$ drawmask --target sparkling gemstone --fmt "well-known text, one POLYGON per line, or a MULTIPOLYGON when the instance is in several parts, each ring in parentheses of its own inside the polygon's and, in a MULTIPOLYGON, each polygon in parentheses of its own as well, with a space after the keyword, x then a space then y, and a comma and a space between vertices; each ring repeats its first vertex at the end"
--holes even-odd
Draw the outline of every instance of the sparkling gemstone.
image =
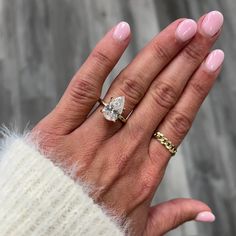
POLYGON ((106 106, 105 105, 102 111, 104 116, 107 120, 115 122, 122 113, 124 108, 125 98, 124 96, 122 96, 112 99, 106 106))

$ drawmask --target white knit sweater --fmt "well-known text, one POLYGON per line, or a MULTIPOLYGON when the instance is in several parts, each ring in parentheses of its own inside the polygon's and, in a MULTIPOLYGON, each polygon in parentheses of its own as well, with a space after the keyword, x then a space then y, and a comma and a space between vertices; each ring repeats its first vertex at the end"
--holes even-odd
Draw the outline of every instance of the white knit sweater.
POLYGON ((83 190, 81 186, 66 175, 48 159, 38 152, 34 145, 28 143, 25 138, 21 138, 15 137, 8 137, 0 157, 0 236, 69 236, 75 235, 78 236, 93 236, 100 235, 105 236, 109 235, 116 236, 124 235, 124 233, 120 228, 114 219, 110 217, 97 205, 93 201, 83 190))

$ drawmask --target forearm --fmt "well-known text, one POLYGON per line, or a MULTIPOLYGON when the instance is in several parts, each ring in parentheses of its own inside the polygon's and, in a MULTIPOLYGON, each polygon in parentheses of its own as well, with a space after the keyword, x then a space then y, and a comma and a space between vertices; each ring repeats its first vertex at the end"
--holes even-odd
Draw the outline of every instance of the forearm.
POLYGON ((0 167, 0 228, 1 236, 18 235, 49 235, 84 235, 124 235, 121 231, 111 219, 87 195, 83 190, 81 186, 65 175, 62 170, 55 166, 52 162, 37 151, 36 147, 25 138, 8 137, 1 156, 0 167))

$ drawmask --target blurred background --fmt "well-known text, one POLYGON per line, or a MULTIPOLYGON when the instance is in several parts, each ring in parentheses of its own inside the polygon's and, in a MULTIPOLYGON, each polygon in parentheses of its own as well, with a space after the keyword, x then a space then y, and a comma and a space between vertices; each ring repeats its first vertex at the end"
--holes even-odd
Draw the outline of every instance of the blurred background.
POLYGON ((165 178, 154 199, 154 203, 165 200, 178 197, 191 197, 203 200, 211 206, 217 218, 216 222, 212 224, 207 224, 191 222, 186 224, 170 233, 171 236, 236 236, 236 230, 236 107, 235 103, 236 99, 236 42, 236 0, 39 0, 0 0, 0 123, 13 124, 23 130, 29 121, 32 127, 55 106, 73 75, 83 62, 97 42, 109 28, 122 20, 128 21, 132 28, 133 36, 132 42, 119 63, 109 77, 104 87, 103 95, 111 82, 122 68, 128 63, 144 45, 164 27, 179 17, 187 17, 197 19, 203 14, 212 10, 219 10, 224 13, 225 23, 223 34, 217 44, 217 48, 222 48, 226 54, 226 59, 223 71, 210 95, 205 102, 189 134, 181 147, 177 156, 173 158, 167 170, 165 178))

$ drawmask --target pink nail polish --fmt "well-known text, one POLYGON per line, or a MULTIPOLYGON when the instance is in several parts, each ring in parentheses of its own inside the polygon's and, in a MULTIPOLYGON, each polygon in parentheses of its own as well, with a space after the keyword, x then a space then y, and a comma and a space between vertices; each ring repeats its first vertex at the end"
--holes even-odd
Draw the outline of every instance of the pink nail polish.
POLYGON ((213 213, 205 211, 206 212, 202 212, 197 215, 195 219, 195 221, 204 222, 214 222, 215 220, 215 215, 213 213))
POLYGON ((115 28, 113 34, 113 38, 116 40, 121 42, 122 41, 126 40, 130 34, 130 27, 128 23, 126 22, 120 22, 115 28))
POLYGON ((222 50, 216 49, 218 50, 215 50, 210 53, 205 61, 205 66, 207 71, 212 72, 213 72, 217 71, 222 64, 224 60, 224 52, 222 50))
POLYGON ((177 39, 178 39, 184 42, 190 39, 196 34, 197 30, 197 25, 195 21, 191 19, 187 19, 183 21, 182 21, 179 25, 176 31, 176 35, 177 39))
POLYGON ((224 20, 223 14, 218 11, 213 11, 209 13, 208 13, 205 17, 202 23, 202 29, 203 31, 206 35, 211 37, 215 35, 221 28, 223 24, 224 20))

